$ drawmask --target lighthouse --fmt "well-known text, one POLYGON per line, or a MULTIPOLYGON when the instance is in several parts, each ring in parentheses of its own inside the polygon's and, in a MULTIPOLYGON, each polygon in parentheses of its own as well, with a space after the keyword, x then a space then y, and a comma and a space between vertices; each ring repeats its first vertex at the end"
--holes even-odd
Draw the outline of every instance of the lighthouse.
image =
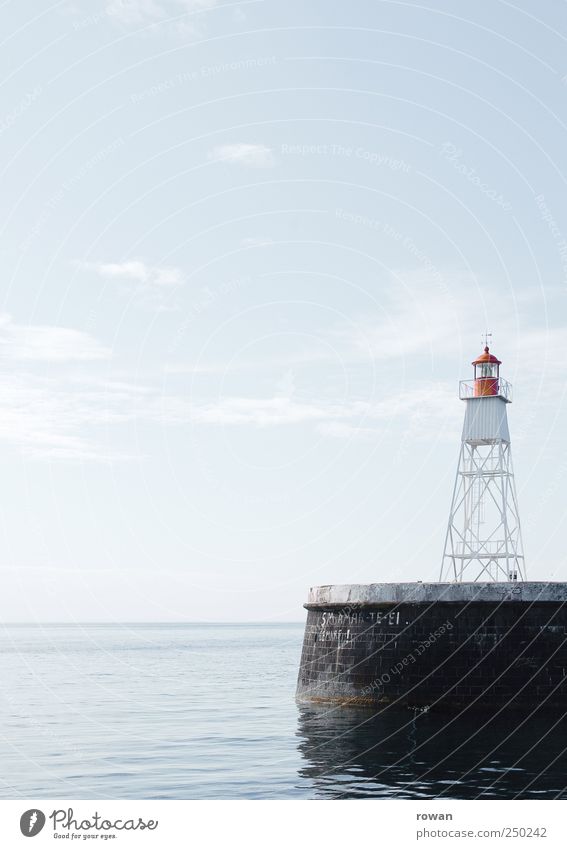
POLYGON ((526 579, 519 513, 512 462, 511 445, 506 409, 512 400, 512 387, 500 374, 501 361, 490 352, 489 345, 485 344, 484 350, 473 362, 473 380, 460 380, 459 397, 466 405, 459 457, 440 572, 440 581, 472 582, 481 581, 522 581, 526 579))
MULTIPOLYGON (((518 507, 513 474, 507 412, 513 396, 510 384, 500 376, 501 362, 491 351, 486 338, 483 352, 473 362, 473 379, 460 381, 459 397, 466 403, 463 431, 439 581, 329 584, 311 587, 306 601, 307 617, 297 688, 297 700, 312 703, 323 702, 394 709, 433 710, 532 711, 544 708, 564 715, 567 702, 567 582, 526 580, 518 507)), ((436 564, 423 564, 429 570, 436 569, 436 564)), ((377 579, 382 571, 377 563, 377 579)))

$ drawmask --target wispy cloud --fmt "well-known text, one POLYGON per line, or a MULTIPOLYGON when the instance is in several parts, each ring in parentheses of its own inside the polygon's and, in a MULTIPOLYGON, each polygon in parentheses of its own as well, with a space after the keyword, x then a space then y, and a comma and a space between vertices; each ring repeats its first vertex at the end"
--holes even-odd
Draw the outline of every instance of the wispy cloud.
POLYGON ((273 396, 266 398, 231 396, 210 401, 177 397, 165 397, 160 400, 158 417, 162 422, 229 426, 233 425, 258 427, 281 426, 313 423, 326 425, 321 431, 327 435, 338 436, 341 430, 335 425, 348 423, 349 429, 343 427, 342 434, 347 436, 352 430, 366 427, 370 424, 389 420, 407 422, 417 414, 423 422, 437 427, 447 420, 447 411, 452 422, 451 409, 455 409, 453 387, 440 387, 431 383, 418 386, 410 386, 404 391, 380 401, 354 399, 338 402, 331 399, 303 399, 296 397, 293 390, 283 389, 273 396))
POLYGON ((272 149, 264 144, 242 143, 217 145, 209 151, 208 158, 211 160, 229 162, 252 168, 268 168, 272 167, 277 163, 272 149))
POLYGON ((166 266, 152 265, 140 259, 132 259, 123 261, 76 262, 75 266, 80 269, 93 272, 101 279, 119 284, 139 306, 153 310, 172 310, 178 308, 172 297, 176 288, 184 282, 184 274, 180 268, 173 266, 166 266))
POLYGON ((122 279, 133 280, 141 282, 146 282, 149 277, 149 270, 146 264, 140 261, 135 260, 118 263, 97 263, 92 266, 101 276, 122 279))
MULTIPOLYGON (((479 304, 474 301, 474 282, 468 280, 468 310, 467 305, 467 290, 458 279, 451 278, 451 289, 446 290, 426 273, 400 270, 391 274, 391 279, 380 295, 380 301, 375 310, 369 312, 358 321, 345 328, 337 328, 337 334, 342 340, 346 347, 358 352, 361 356, 378 360, 392 360, 424 354, 448 343, 452 352, 461 339, 459 325, 465 315, 472 319, 472 311, 479 312, 479 304)), ((480 318, 478 338, 486 320, 480 318)))
POLYGON ((127 460, 120 448, 120 440, 110 439, 111 451, 106 445, 110 431, 132 422, 154 424, 161 428, 176 427, 229 427, 255 429, 310 426, 329 439, 374 439, 383 428, 393 423, 402 432, 419 416, 424 437, 432 428, 440 429, 448 411, 445 397, 440 398, 434 387, 418 387, 382 402, 297 397, 293 372, 286 372, 271 397, 228 396, 213 400, 179 394, 164 394, 158 385, 141 385, 127 379, 104 379, 95 375, 66 373, 37 374, 25 369, 0 375, 0 440, 15 446, 28 456, 80 460, 127 460))
MULTIPOLYGON (((299 401, 284 397, 262 398, 230 397, 215 402, 194 404, 187 412, 188 420, 195 423, 219 425, 250 425, 259 427, 296 424, 316 421, 341 413, 338 409, 332 411, 329 406, 313 401, 299 401)), ((164 410, 166 418, 171 410, 166 406, 164 410)))
POLYGON ((241 247, 250 248, 256 247, 267 246, 273 244, 273 239, 266 237, 246 237, 240 241, 241 247))
POLYGON ((482 348, 482 332, 486 330, 493 332, 493 349, 504 361, 504 370, 509 377, 520 363, 525 387, 543 376, 555 380, 555 374, 563 381, 563 359, 560 352, 567 348, 567 327, 555 322, 556 305, 565 297, 561 291, 546 290, 547 303, 542 303, 540 291, 535 290, 518 298, 513 290, 496 282, 447 271, 442 275, 413 270, 397 270, 380 295, 380 300, 375 310, 369 310, 356 320, 331 329, 345 361, 387 361, 403 363, 413 358, 411 370, 414 374, 418 358, 422 359, 424 374, 433 361, 444 361, 462 369, 462 377, 469 377, 469 362, 482 348))
POLYGON ((126 382, 92 379, 85 375, 75 378, 67 374, 39 375, 29 371, 21 371, 11 374, 0 374, 0 440, 15 447, 29 457, 83 460, 129 459, 116 449, 109 452, 100 438, 102 428, 126 422, 135 416, 145 391, 126 382))
POLYGON ((83 264, 83 267, 92 268, 103 278, 134 282, 154 287, 165 287, 179 285, 183 280, 183 275, 180 269, 172 266, 152 266, 140 260, 131 260, 119 262, 103 262, 83 264))
MULTIPOLYGON (((471 325, 476 329, 483 318, 483 307, 468 306, 457 288, 451 300, 424 285, 395 293, 383 311, 364 315, 357 323, 350 321, 348 327, 327 327, 342 363, 352 365, 358 380, 351 385, 361 387, 359 365, 364 364, 374 375, 370 397, 355 391, 346 398, 326 371, 337 363, 308 350, 285 357, 283 350, 270 360, 248 361, 232 385, 238 389, 215 395, 210 378, 227 370, 226 364, 205 362, 197 369, 173 365, 167 369, 175 387, 164 391, 162 383, 147 381, 142 387, 126 375, 108 380, 94 374, 97 360, 107 360, 111 351, 88 334, 68 328, 20 325, 9 316, 0 318, 0 356, 10 367, 0 379, 0 437, 31 455, 88 459, 108 459, 105 438, 117 453, 121 432, 109 430, 134 421, 161 427, 230 428, 256 430, 271 428, 309 428, 328 440, 378 440, 384 432, 396 433, 413 442, 428 440, 446 430, 455 438, 463 410, 456 397, 456 380, 438 374, 429 355, 434 350, 436 363, 449 362, 448 372, 467 378, 467 360, 477 352, 471 345, 471 325), (186 384, 178 389, 177 371, 181 377, 186 370, 203 375, 188 395, 186 384), (61 363, 56 370, 33 370, 33 361, 61 363), (93 360, 90 369, 64 368, 66 362, 93 360), (409 357, 424 359, 407 370, 399 365, 409 357), (467 321, 467 337, 460 337, 457 317, 467 321), (270 385, 266 378, 266 369, 280 372, 270 385)), ((495 292, 491 301, 494 322, 491 328, 507 344, 506 356, 496 344, 495 349, 506 362, 505 376, 513 380, 515 364, 521 371, 523 404, 528 406, 539 391, 564 392, 564 352, 567 347, 567 326, 536 326, 524 316, 531 303, 514 304, 514 311, 508 308, 505 294, 495 292), (520 318, 526 329, 521 335, 513 323, 520 318)), ((167 290, 176 280, 147 283, 160 278, 157 269, 139 260, 100 264, 100 273, 107 278, 126 281, 129 285, 167 290)))
POLYGON ((354 425, 349 423, 333 421, 334 422, 324 422, 318 425, 317 429, 322 436, 343 440, 358 440, 371 441, 376 439, 379 432, 377 428, 372 428, 354 425))
POLYGON ((149 22, 159 20, 167 16, 167 12, 163 2, 156 2, 156 0, 109 0, 105 6, 106 14, 111 18, 125 24, 140 24, 149 22))
POLYGON ((108 0, 105 7, 106 14, 116 21, 126 25, 141 25, 151 23, 157 23, 184 13, 193 13, 207 10, 217 5, 218 0, 108 0))
POLYGON ((60 362, 102 360, 110 358, 110 350, 87 333, 66 327, 43 325, 28 325, 16 323, 8 313, 0 314, 0 359, 18 361, 60 362))

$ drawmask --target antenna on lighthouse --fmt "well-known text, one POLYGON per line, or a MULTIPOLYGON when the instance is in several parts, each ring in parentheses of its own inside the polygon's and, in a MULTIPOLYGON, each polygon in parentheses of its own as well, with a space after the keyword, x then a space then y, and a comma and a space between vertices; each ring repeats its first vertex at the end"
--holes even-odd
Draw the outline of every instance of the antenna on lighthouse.
POLYGON ((484 333, 484 351, 472 364, 474 368, 474 380, 460 382, 459 396, 466 404, 461 446, 441 567, 440 581, 517 581, 526 579, 518 505, 512 464, 510 440, 507 417, 507 405, 512 401, 512 386, 498 374, 501 363, 490 351, 488 341, 492 334, 484 333))

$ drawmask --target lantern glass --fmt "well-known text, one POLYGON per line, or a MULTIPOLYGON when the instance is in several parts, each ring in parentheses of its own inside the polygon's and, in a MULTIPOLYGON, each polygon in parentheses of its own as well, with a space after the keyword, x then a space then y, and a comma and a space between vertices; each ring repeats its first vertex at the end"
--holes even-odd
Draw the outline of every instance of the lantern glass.
POLYGON ((476 377, 481 378, 490 378, 497 377, 498 373, 498 367, 496 363, 480 363, 477 367, 476 377))

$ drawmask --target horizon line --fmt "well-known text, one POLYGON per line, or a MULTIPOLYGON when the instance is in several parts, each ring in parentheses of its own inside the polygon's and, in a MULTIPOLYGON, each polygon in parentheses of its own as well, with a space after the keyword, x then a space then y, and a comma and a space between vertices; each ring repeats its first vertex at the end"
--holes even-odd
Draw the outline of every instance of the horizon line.
POLYGON ((211 625, 249 625, 253 624, 262 625, 303 624, 302 620, 277 620, 273 621, 253 620, 137 620, 123 620, 119 621, 111 620, 58 621, 60 620, 37 621, 33 621, 13 620, 15 621, 4 621, 0 622, 0 627, 10 625, 20 625, 24 626, 35 625, 133 625, 211 625))

